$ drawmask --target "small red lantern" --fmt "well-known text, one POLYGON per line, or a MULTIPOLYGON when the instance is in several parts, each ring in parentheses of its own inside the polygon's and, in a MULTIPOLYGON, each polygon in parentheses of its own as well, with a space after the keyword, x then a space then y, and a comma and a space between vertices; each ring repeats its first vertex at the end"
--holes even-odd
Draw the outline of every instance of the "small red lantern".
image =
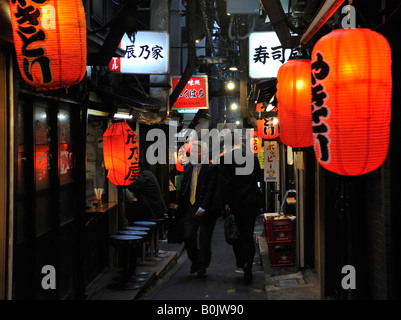
POLYGON ((177 154, 177 152, 174 152, 174 158, 175 162, 176 170, 180 172, 184 172, 184 166, 181 162, 177 154))
POLYGON ((253 153, 256 154, 260 152, 262 148, 262 139, 259 135, 257 131, 252 130, 250 133, 250 148, 253 153))
POLYGON ((54 0, 9 0, 14 42, 18 64, 23 78, 28 84, 39 89, 50 90, 69 87, 81 81, 86 71, 86 24, 84 8, 81 0, 60 1, 54 0))
POLYGON ((283 143, 291 147, 296 148, 308 147, 313 145, 312 124, 311 99, 311 64, 310 60, 304 59, 291 60, 284 64, 280 67, 277 76, 278 120, 280 124, 280 138, 283 143))
POLYGON ((259 136, 264 139, 274 139, 278 137, 279 135, 279 130, 278 119, 276 118, 271 117, 269 118, 264 118, 260 120, 257 120, 257 124, 258 132, 259 136))
POLYGON ((179 149, 177 154, 177 152, 173 153, 175 154, 175 163, 177 171, 182 172, 184 172, 184 167, 189 161, 188 155, 190 152, 191 147, 194 141, 195 140, 192 140, 187 143, 185 142, 179 149))
POLYGON ((130 185, 137 177, 139 173, 139 153, 137 135, 129 126, 126 122, 120 122, 118 123, 114 123, 110 126, 108 128, 103 135, 103 151, 105 167, 108 172, 107 178, 115 185, 130 185))
POLYGON ((326 169, 342 175, 361 175, 377 169, 385 161, 388 150, 390 129, 392 84, 391 63, 391 49, 386 39, 378 33, 368 29, 357 28, 336 30, 321 38, 313 48, 311 69, 312 75, 312 125, 314 140, 315 155, 320 164, 326 169))

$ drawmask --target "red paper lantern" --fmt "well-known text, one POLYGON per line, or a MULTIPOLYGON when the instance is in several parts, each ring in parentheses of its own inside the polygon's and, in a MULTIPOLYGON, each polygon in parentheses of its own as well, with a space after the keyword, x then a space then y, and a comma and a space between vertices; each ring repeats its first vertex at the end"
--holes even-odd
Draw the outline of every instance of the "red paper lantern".
POLYGON ((256 154, 260 152, 262 148, 262 139, 259 135, 257 131, 252 130, 250 133, 250 148, 253 153, 256 154))
POLYGON ((50 90, 69 87, 81 81, 86 71, 86 24, 84 8, 81 0, 60 1, 54 0, 9 0, 14 42, 19 69, 24 80, 30 85, 39 89, 50 90))
POLYGON ((175 162, 176 170, 180 172, 184 172, 184 168, 185 169, 183 164, 181 163, 177 154, 177 152, 174 152, 174 158, 175 162))
POLYGON ((311 61, 303 58, 298 60, 291 60, 281 66, 278 71, 277 78, 277 89, 278 111, 278 120, 280 124, 280 138, 283 143, 291 147, 296 148, 308 147, 313 145, 312 124, 311 99, 311 61))
POLYGON ((129 126, 126 122, 121 122, 117 123, 110 125, 103 135, 103 151, 105 168, 108 170, 108 174, 107 178, 115 185, 130 185, 137 177, 139 173, 139 153, 137 135, 129 126))
POLYGON ((315 155, 320 164, 326 169, 342 175, 360 175, 374 170, 382 165, 387 155, 389 142, 391 111, 392 77, 391 70, 391 49, 386 39, 381 35, 371 30, 358 28, 336 30, 321 38, 316 44, 312 52, 312 124, 314 140, 315 155))
POLYGON ((279 135, 279 127, 277 118, 269 117, 271 118, 264 118, 260 120, 257 120, 257 124, 258 132, 259 136, 264 139, 274 139, 278 137, 279 135))

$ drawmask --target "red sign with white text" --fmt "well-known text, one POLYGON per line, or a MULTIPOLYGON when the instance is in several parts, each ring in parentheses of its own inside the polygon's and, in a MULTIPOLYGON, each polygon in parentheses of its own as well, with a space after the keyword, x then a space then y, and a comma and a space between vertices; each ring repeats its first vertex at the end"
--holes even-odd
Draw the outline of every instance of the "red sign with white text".
MULTIPOLYGON (((209 105, 208 100, 208 80, 207 76, 198 76, 196 77, 192 77, 187 83, 176 101, 171 109, 180 109, 178 110, 187 109, 208 109, 209 105)), ((176 87, 181 77, 172 77, 172 91, 176 87)))

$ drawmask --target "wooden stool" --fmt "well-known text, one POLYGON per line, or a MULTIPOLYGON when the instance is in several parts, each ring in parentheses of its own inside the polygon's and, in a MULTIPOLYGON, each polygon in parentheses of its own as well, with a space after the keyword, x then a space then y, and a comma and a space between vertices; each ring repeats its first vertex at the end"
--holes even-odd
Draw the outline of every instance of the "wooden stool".
POLYGON ((132 282, 131 275, 135 273, 136 269, 136 250, 138 246, 142 244, 143 238, 140 236, 126 235, 117 234, 110 236, 110 244, 115 247, 116 247, 119 253, 122 257, 123 270, 123 274, 121 278, 116 282, 109 285, 108 288, 112 289, 121 290, 133 290, 141 288, 138 284, 132 282))

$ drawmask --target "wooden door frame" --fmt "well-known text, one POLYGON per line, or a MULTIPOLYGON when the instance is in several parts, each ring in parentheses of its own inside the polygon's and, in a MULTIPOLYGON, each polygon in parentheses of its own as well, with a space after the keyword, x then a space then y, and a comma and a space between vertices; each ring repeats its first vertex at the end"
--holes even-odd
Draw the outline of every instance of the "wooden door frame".
POLYGON ((10 268, 11 260, 9 255, 12 254, 12 250, 9 250, 12 245, 12 233, 9 232, 12 221, 10 213, 12 209, 13 186, 12 181, 13 173, 9 165, 13 159, 13 134, 9 134, 13 128, 13 112, 12 104, 13 100, 12 73, 11 61, 5 51, 0 51, 0 300, 10 299, 11 290, 10 275, 10 268))

